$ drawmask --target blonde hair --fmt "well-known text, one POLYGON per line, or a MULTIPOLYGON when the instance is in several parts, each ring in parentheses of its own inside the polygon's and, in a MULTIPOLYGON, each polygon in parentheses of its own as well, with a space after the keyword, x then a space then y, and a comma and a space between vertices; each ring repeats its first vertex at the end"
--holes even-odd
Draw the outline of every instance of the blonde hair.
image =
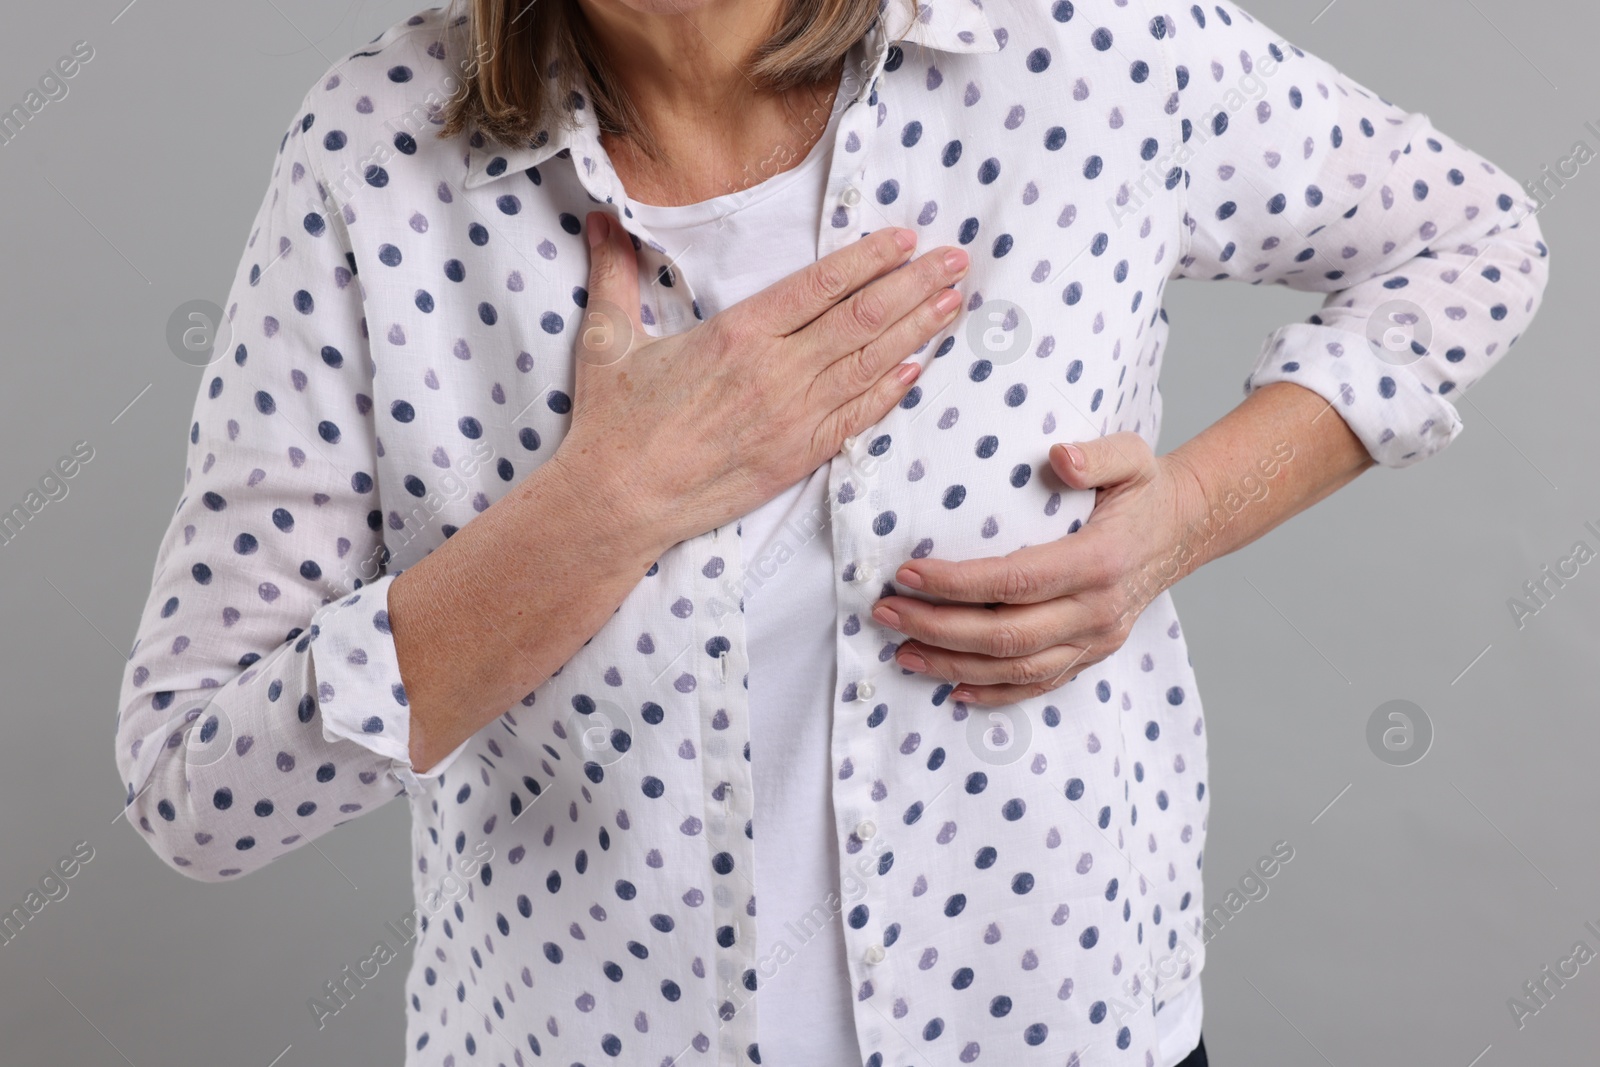
MULTIPOLYGON (((656 148, 638 112, 606 65, 590 25, 575 0, 459 0, 465 8, 469 51, 475 58, 446 106, 442 137, 454 136, 471 127, 503 145, 524 145, 549 124, 548 112, 569 129, 577 124, 569 103, 583 81, 600 131, 629 136, 644 154, 656 156, 656 148)), ((777 28, 757 50, 755 61, 744 74, 759 88, 779 92, 821 82, 835 70, 837 61, 862 37, 879 12, 879 0, 783 0, 777 28)))

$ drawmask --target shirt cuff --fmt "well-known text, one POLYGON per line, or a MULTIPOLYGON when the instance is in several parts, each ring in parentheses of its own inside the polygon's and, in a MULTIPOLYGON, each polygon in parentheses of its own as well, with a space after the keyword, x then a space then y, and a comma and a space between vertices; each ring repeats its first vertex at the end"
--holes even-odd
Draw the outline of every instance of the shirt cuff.
POLYGON ((1328 326, 1297 322, 1268 334, 1260 356, 1245 384, 1246 394, 1270 382, 1289 381, 1319 394, 1334 408, 1380 466, 1405 467, 1439 452, 1459 434, 1463 426, 1454 406, 1402 363, 1405 358, 1389 354, 1360 334, 1328 326))
POLYGON ((328 741, 351 741, 390 761, 389 772, 403 787, 409 797, 422 794, 425 780, 438 780, 468 745, 466 740, 427 772, 419 774, 412 766, 409 750, 409 706, 389 625, 388 590, 397 575, 383 575, 347 596, 324 605, 312 616, 310 652, 323 734, 328 741))

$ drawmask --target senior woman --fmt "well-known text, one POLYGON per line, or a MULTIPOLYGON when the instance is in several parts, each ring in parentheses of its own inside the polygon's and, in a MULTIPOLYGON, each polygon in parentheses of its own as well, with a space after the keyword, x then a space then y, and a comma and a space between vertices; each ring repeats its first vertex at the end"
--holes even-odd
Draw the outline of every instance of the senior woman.
MULTIPOLYGON (((384 951, 410 946, 406 1064, 1199 1064, 1207 780, 1204 718, 1168 587, 1378 465, 1401 467, 1437 453, 1461 428, 1451 400, 1501 357, 1532 318, 1547 276, 1546 250, 1519 186, 1471 151, 1288 44, 1231 3, 788 0, 480 0, 418 14, 338 64, 308 92, 282 142, 193 411, 183 495, 163 543, 123 689, 116 751, 133 823, 176 870, 206 882, 238 878, 403 793, 412 807, 415 906, 384 951), (1165 283, 1176 277, 1274 282, 1327 295, 1323 310, 1268 337, 1234 412, 1159 458, 1165 283)), ((308 1006, 320 1019, 350 990, 332 984, 308 1006)))

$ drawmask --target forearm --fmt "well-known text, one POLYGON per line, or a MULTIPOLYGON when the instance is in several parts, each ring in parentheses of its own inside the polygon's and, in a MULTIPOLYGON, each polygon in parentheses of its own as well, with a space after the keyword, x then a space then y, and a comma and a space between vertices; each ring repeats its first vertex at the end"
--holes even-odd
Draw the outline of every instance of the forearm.
POLYGON ((1339 489, 1375 463, 1365 447, 1340 416, 1321 396, 1297 385, 1281 382, 1261 386, 1221 419, 1165 456, 1187 485, 1178 526, 1183 532, 1172 553, 1178 572, 1167 585, 1203 564, 1239 549, 1339 489))
POLYGON ((599 630, 668 544, 631 494, 596 477, 589 461, 560 451, 513 490, 394 581, 389 593, 390 622, 410 710, 409 750, 414 769, 421 774, 551 676, 599 630))

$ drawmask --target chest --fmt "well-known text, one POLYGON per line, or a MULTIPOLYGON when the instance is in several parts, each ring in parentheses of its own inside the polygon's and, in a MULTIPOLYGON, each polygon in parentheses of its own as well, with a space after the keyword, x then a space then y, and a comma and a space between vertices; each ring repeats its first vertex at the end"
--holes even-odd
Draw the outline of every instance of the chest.
MULTIPOLYGON (((996 554, 1069 533, 1087 517, 1093 495, 1066 490, 1045 462, 1050 443, 1133 429, 1154 443, 1160 422, 1159 371, 1166 335, 1160 296, 1182 247, 1176 178, 1154 168, 1171 157, 1180 130, 1164 105, 1171 88, 1108 50, 1067 65, 1021 54, 957 56, 895 47, 873 87, 846 105, 833 136, 816 238, 819 257, 885 225, 913 227, 922 249, 956 243, 972 256, 963 314, 923 352, 924 374, 900 407, 841 452, 829 483, 844 559, 938 554, 948 559, 996 554)), ((376 369, 373 398, 384 466, 379 480, 391 550, 403 565, 419 557, 554 454, 572 417, 574 339, 583 327, 588 261, 580 219, 606 201, 639 243, 642 320, 651 332, 676 333, 699 321, 695 282, 626 207, 620 177, 605 157, 563 153, 471 188, 419 186, 410 196, 411 215, 360 220, 352 229, 376 369)))

